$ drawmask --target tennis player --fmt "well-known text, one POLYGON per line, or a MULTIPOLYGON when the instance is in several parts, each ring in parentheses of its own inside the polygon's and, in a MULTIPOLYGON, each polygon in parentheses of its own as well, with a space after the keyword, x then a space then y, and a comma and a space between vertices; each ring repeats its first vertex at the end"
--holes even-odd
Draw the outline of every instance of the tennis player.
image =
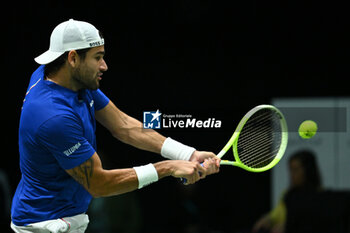
POLYGON ((58 25, 51 34, 49 50, 34 59, 41 65, 32 75, 22 108, 19 130, 20 167, 22 176, 13 199, 11 214, 12 219, 11 226, 14 231, 20 233, 63 232, 80 233, 86 230, 89 220, 85 213, 92 198, 116 195, 139 189, 164 177, 169 176, 186 178, 189 185, 208 175, 219 171, 219 161, 213 153, 196 150, 170 138, 166 138, 155 131, 142 129, 142 123, 119 110, 113 103, 99 88, 101 77, 108 68, 104 58, 104 39, 96 28, 88 23, 71 19, 58 25), (108 129, 114 137, 137 148, 157 153, 168 159, 157 163, 125 169, 104 170, 96 150, 95 119, 108 129))

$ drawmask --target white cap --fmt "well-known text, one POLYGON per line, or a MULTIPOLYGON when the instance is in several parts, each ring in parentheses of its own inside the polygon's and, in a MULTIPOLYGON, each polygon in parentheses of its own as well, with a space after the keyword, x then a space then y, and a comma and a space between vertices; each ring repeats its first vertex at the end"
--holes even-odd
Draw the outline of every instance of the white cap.
POLYGON ((98 30, 91 24, 86 22, 71 19, 68 21, 66 21, 58 25, 52 32, 50 39, 50 45, 49 50, 34 59, 37 63, 42 64, 47 64, 53 61, 67 51, 74 50, 83 49, 93 47, 100 46, 104 44, 104 39, 100 35, 98 30))

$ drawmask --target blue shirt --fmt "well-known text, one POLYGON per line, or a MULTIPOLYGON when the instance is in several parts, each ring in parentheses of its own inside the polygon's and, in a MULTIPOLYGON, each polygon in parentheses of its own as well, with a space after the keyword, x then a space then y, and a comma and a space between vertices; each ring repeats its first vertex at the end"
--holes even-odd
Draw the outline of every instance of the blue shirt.
POLYGON ((109 99, 99 90, 83 90, 76 92, 44 79, 44 66, 40 66, 32 75, 23 104, 20 120, 19 136, 20 167, 22 176, 13 199, 11 213, 13 223, 18 226, 22 226, 32 223, 76 215, 86 212, 92 196, 64 170, 71 169, 83 163, 96 152, 96 140, 95 133, 96 123, 94 113, 108 105, 109 99))

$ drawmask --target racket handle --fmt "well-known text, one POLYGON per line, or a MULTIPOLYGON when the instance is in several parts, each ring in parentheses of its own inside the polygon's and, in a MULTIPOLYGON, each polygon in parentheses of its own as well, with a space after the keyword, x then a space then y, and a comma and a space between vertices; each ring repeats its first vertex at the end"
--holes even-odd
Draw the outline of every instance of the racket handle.
MULTIPOLYGON (((180 180, 182 184, 186 184, 187 183, 187 179, 185 178, 180 178, 180 180)), ((204 167, 203 163, 200 163, 201 166, 204 167)), ((199 172, 200 177, 201 175, 201 173, 199 172)))

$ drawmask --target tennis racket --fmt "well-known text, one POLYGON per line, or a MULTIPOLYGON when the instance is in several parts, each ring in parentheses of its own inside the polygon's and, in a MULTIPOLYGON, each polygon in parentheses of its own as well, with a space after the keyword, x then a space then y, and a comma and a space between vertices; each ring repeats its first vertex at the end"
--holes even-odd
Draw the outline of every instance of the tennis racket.
MULTIPOLYGON (((217 155, 218 158, 222 158, 227 153, 232 146, 234 161, 226 160, 221 160, 221 165, 230 165, 242 168, 250 172, 263 172, 268 170, 275 166, 281 159, 286 149, 288 141, 288 132, 286 120, 280 110, 271 105, 260 105, 255 107, 245 114, 239 123, 235 131, 230 139, 221 151, 217 155)), ((184 184, 188 181, 183 178, 182 181, 184 184)))

